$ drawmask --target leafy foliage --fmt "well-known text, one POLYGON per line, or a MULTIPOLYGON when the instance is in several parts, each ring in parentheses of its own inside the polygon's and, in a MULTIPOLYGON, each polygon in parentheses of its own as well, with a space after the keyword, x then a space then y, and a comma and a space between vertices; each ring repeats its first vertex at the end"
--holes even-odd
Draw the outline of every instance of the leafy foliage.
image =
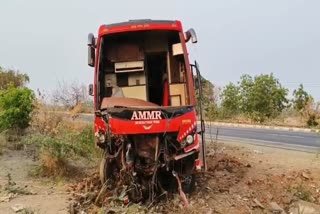
POLYGON ((88 159, 93 159, 100 156, 100 151, 95 147, 94 140, 93 127, 90 125, 86 125, 76 130, 73 130, 65 124, 60 124, 57 133, 54 135, 47 135, 39 133, 35 133, 27 137, 23 138, 23 144, 27 146, 27 148, 35 148, 35 152, 40 161, 40 166, 35 169, 31 174, 35 176, 44 176, 55 177, 64 176, 68 177, 72 175, 77 172, 72 166, 70 160, 74 160, 80 157, 88 159))
POLYGON ((304 89, 302 84, 300 84, 299 88, 294 90, 293 92, 294 100, 293 98, 294 110, 295 108, 298 112, 303 111, 304 111, 308 104, 308 103, 312 98, 304 89))
POLYGON ((29 76, 26 74, 22 74, 18 71, 10 70, 12 69, 7 70, 1 67, 0 68, 0 90, 7 90, 9 86, 10 85, 14 87, 21 87, 25 86, 25 84, 29 82, 29 76))
POLYGON ((319 125, 318 121, 316 121, 320 118, 319 107, 314 101, 313 97, 305 91, 302 84, 300 84, 299 88, 293 91, 293 94, 294 98, 292 102, 293 102, 293 106, 296 111, 300 113, 300 115, 304 118, 306 118, 306 122, 308 127, 315 127, 319 125))
POLYGON ((240 92, 240 87, 233 84, 234 83, 229 83, 224 89, 221 95, 222 103, 222 113, 224 117, 227 117, 235 115, 239 113, 240 111, 240 103, 241 99, 240 92))
MULTIPOLYGON (((211 120, 215 119, 218 115, 217 97, 218 95, 217 91, 220 89, 215 88, 215 86, 208 80, 201 76, 202 97, 202 107, 204 111, 204 115, 207 119, 211 120)), ((200 97, 197 88, 195 92, 196 94, 197 103, 199 104, 200 100, 200 97)))
POLYGON ((41 133, 36 133, 29 137, 24 139, 24 144, 29 145, 34 145, 38 148, 40 152, 47 152, 60 159, 67 157, 75 157, 79 156, 88 158, 93 157, 97 155, 95 146, 94 141, 94 136, 93 129, 91 125, 85 125, 80 127, 76 130, 72 130, 72 128, 65 124, 60 124, 57 131, 56 135, 49 135, 41 133))
POLYGON ((29 89, 24 87, 26 83, 30 82, 27 74, 22 74, 18 72, 20 71, 8 70, 0 67, 0 131, 7 130, 18 130, 24 129, 28 126, 31 119, 30 115, 33 109, 33 102, 35 98, 33 92, 29 89))
POLYGON ((240 81, 237 85, 231 83, 225 87, 222 93, 222 105, 223 109, 226 114, 231 115, 242 113, 246 114, 251 117, 254 121, 261 122, 268 118, 274 118, 280 114, 284 108, 286 108, 288 101, 286 97, 288 92, 286 88, 282 87, 279 81, 271 74, 262 74, 253 78, 249 75, 245 75, 241 76, 240 81))
POLYGON ((33 110, 33 103, 35 98, 34 94, 30 89, 26 88, 16 88, 11 85, 5 90, 0 91, 0 130, 11 129, 24 129, 28 127, 31 119, 31 115, 30 115, 33 110))

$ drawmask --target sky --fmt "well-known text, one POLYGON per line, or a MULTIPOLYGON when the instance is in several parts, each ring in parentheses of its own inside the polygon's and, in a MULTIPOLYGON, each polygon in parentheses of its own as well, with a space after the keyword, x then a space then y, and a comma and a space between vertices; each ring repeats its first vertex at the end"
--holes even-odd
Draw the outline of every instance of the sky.
POLYGON ((93 82, 93 69, 87 66, 87 35, 91 32, 96 35, 99 25, 125 21, 132 19, 166 19, 181 20, 185 30, 192 28, 196 30, 198 37, 198 43, 189 45, 190 59, 198 61, 203 76, 221 88, 230 82, 237 82, 242 74, 254 75, 273 73, 283 85, 293 91, 301 82, 304 87, 316 100, 320 101, 320 0, 204 0, 200 1, 166 0, 157 1, 143 0, 128 1, 120 0, 115 1, 97 0, 46 0, 0 0, 0 66, 5 68, 16 69, 29 75, 31 80, 29 87, 35 90, 39 89, 47 93, 57 88, 59 82, 78 82, 88 84, 93 82))

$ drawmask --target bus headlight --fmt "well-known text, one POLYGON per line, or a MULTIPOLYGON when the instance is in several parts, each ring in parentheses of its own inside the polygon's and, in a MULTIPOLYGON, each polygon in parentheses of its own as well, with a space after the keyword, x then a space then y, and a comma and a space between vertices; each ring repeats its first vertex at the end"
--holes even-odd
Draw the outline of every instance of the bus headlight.
POLYGON ((101 132, 97 132, 95 135, 99 142, 100 143, 104 143, 106 139, 106 138, 105 134, 101 132))
POLYGON ((187 145, 188 143, 189 145, 193 143, 194 141, 194 137, 192 135, 188 135, 186 138, 187 145))

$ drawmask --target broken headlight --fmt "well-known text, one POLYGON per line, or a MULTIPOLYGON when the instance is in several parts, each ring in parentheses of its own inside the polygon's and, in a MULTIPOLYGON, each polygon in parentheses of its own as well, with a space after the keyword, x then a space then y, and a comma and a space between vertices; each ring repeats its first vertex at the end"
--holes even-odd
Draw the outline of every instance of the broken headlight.
POLYGON ((104 143, 106 139, 106 136, 103 132, 99 131, 98 132, 97 131, 95 135, 99 142, 100 143, 104 143))

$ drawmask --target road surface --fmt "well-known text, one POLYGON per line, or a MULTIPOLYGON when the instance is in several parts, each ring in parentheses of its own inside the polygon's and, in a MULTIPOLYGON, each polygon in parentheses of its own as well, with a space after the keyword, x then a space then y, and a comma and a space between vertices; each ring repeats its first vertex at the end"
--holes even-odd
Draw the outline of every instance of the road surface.
POLYGON ((310 133, 295 131, 289 131, 268 129, 254 128, 231 127, 221 126, 212 126, 206 128, 206 138, 215 140, 218 131, 218 139, 226 141, 238 141, 243 143, 247 143, 256 144, 273 147, 303 151, 314 152, 320 152, 320 134, 314 133, 310 133))

